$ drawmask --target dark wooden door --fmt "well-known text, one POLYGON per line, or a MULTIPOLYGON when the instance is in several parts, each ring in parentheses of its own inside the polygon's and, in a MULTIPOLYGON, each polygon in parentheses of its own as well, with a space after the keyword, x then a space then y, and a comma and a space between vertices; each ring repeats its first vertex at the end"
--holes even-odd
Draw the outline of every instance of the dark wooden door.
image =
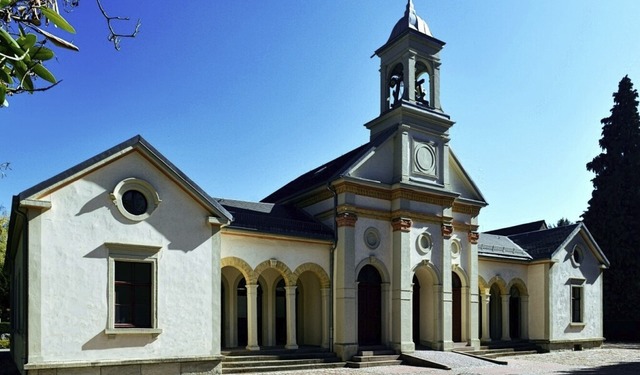
POLYGON ((459 277, 456 273, 452 273, 452 340, 455 342, 462 342, 462 334, 461 330, 462 326, 462 297, 461 293, 462 285, 461 281, 459 277))
POLYGON ((358 341, 359 345, 377 345, 381 343, 381 320, 382 316, 381 299, 381 279, 379 273, 373 266, 367 265, 360 272, 358 278, 358 341))

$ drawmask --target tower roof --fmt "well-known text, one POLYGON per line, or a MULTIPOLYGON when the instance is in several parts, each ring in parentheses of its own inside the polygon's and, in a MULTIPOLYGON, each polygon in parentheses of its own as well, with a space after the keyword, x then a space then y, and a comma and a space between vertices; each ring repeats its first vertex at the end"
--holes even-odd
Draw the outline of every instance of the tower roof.
POLYGON ((412 0, 409 0, 403 17, 396 23, 388 40, 388 42, 391 41, 407 30, 409 29, 413 29, 417 31, 430 37, 433 37, 429 28, 429 27, 425 21, 417 15, 412 0))

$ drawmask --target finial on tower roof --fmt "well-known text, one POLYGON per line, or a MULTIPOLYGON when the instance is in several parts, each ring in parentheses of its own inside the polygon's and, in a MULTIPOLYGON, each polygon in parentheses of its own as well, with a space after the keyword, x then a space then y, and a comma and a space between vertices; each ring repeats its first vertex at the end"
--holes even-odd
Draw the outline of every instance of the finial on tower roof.
POLYGON ((431 31, 426 23, 423 19, 418 16, 415 10, 414 5, 412 0, 408 0, 407 6, 404 15, 396 24, 389 38, 389 41, 393 39, 409 28, 413 29, 419 32, 432 37, 431 31))

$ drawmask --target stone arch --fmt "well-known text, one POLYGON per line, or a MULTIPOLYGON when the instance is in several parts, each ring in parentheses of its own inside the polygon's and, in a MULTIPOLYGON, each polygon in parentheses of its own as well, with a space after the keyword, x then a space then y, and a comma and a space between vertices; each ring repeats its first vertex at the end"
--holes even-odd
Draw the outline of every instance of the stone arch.
POLYGON ((254 271, 248 263, 241 259, 236 257, 226 257, 220 260, 221 268, 228 267, 232 267, 237 269, 241 272, 245 279, 247 284, 257 284, 257 276, 254 271))
POLYGON ((314 263, 304 263, 297 267, 293 273, 293 278, 294 286, 301 274, 307 271, 309 271, 313 273, 317 276, 320 281, 321 288, 329 288, 331 283, 329 278, 327 274, 323 268, 318 265, 314 263))
POLYGON ((489 288, 489 284, 486 282, 482 276, 478 275, 478 286, 481 291, 483 291, 489 288))
POLYGON ((424 269, 429 272, 429 273, 433 279, 435 284, 439 285, 441 284, 440 273, 436 265, 429 261, 425 260, 423 260, 423 261, 417 264, 412 268, 412 272, 415 274, 417 270, 424 269))
POLYGON ((275 259, 271 259, 263 262, 256 266, 254 272, 256 276, 256 281, 260 274, 267 269, 272 268, 278 271, 282 276, 285 281, 285 286, 295 286, 296 284, 297 278, 291 271, 287 265, 280 261, 275 259))
POLYGON ((456 264, 452 264, 452 272, 455 272, 460 278, 462 282, 462 286, 465 287, 469 287, 470 283, 470 281, 466 272, 460 265, 456 264))
POLYGON ((384 263, 380 260, 374 256, 369 257, 364 259, 356 266, 355 273, 356 277, 359 274, 363 267, 367 265, 371 265, 377 269, 380 274, 382 278, 382 283, 390 283, 391 281, 390 275, 384 263))
POLYGON ((513 278, 506 287, 506 291, 510 292, 510 291, 512 287, 516 287, 520 293, 521 296, 528 296, 528 291, 525 283, 522 279, 518 278, 513 278))
POLYGON ((508 294, 509 291, 506 286, 507 285, 506 283, 500 276, 496 275, 490 280, 489 280, 488 284, 489 288, 495 284, 499 289, 500 290, 500 294, 504 295, 508 294))

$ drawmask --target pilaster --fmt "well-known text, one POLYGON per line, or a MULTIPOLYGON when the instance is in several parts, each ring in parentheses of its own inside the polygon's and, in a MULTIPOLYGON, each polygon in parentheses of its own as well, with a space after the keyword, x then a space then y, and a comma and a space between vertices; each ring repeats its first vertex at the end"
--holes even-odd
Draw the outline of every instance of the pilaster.
POLYGON ((509 309, 509 301, 510 295, 506 294, 501 295, 502 303, 502 335, 501 339, 505 341, 510 340, 510 336, 509 332, 510 328, 509 309))
POLYGON ((357 318, 355 260, 355 227, 357 220, 357 216, 349 212, 342 212, 336 216, 338 239, 335 251, 335 269, 334 278, 335 284, 334 323, 335 327, 334 350, 343 360, 350 360, 357 352, 358 347, 357 338, 357 318))
POLYGON ((412 224, 411 219, 398 217, 392 220, 393 240, 392 305, 392 339, 391 344, 392 348, 399 352, 404 353, 412 352, 416 349, 412 336, 412 282, 410 269, 411 265, 410 250, 410 231, 412 224))
POLYGON ((286 312, 286 320, 287 338, 287 342, 284 349, 297 349, 298 347, 296 340, 297 335, 296 332, 296 312, 295 308, 296 304, 296 286, 285 286, 286 312))

